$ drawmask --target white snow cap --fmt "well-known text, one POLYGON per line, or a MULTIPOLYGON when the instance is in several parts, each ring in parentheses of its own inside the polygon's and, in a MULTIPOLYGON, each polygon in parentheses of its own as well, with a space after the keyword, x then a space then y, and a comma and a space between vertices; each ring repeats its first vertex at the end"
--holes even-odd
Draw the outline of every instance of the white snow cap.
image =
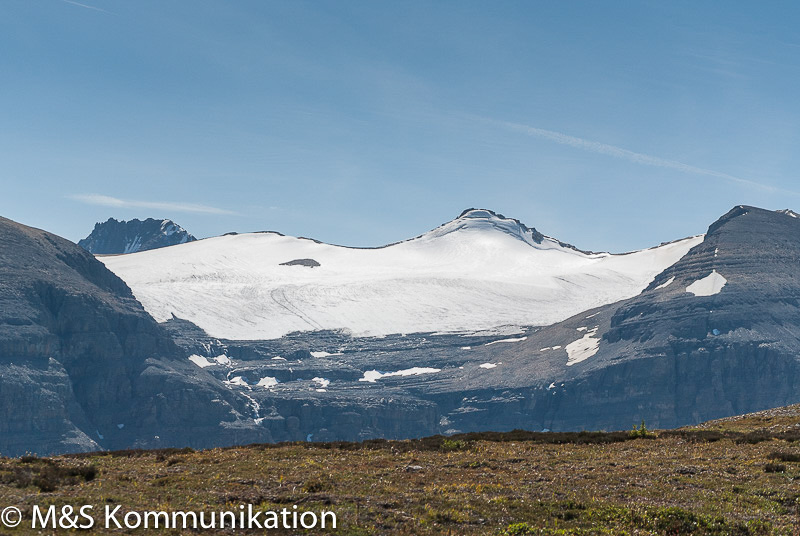
POLYGON ((216 237, 155 250, 98 258, 129 285, 136 297, 157 321, 163 322, 175 316, 193 322, 213 337, 236 340, 277 338, 294 331, 347 330, 356 335, 374 336, 431 331, 450 332, 491 329, 501 325, 521 326, 553 324, 577 313, 639 294, 657 274, 680 259, 690 248, 702 241, 702 237, 690 238, 653 248, 622 255, 580 252, 513 220, 483 209, 465 211, 460 217, 414 239, 379 248, 363 249, 342 247, 271 233, 253 233, 216 237), (314 259, 322 265, 314 270, 287 269, 280 263, 298 258, 314 259))

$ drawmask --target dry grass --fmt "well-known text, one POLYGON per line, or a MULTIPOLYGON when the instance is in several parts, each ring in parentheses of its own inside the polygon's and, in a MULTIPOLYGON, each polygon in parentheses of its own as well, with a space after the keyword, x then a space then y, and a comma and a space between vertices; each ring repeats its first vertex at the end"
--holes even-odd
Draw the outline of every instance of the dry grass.
MULTIPOLYGON (((756 429, 742 421, 728 421, 698 430, 660 432, 656 438, 627 438, 627 434, 551 435, 552 443, 543 434, 473 435, 452 439, 436 438, 413 442, 371 442, 364 444, 298 444, 205 450, 129 451, 48 459, 0 459, 0 506, 17 505, 30 512, 33 504, 122 504, 124 510, 218 510, 249 502, 267 510, 298 504, 302 509, 335 511, 340 527, 328 533, 347 535, 397 534, 485 535, 572 534, 795 534, 800 522, 800 445, 790 433, 800 421, 800 416, 786 417, 780 428, 756 429), (35 480, 44 471, 52 480, 42 488, 35 480)), ((748 415, 744 422, 763 423, 748 415)))

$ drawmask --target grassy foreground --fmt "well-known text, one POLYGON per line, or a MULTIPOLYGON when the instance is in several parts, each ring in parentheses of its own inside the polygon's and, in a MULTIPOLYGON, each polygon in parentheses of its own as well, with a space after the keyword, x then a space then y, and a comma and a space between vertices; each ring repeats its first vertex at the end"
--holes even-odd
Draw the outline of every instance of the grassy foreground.
MULTIPOLYGON (((195 452, 190 450, 130 451, 49 458, 0 459, 0 508, 18 505, 29 520, 34 505, 122 505, 122 510, 218 510, 248 504, 271 510, 298 505, 299 510, 331 510, 338 516, 337 530, 270 530, 274 534, 402 535, 409 534, 474 535, 584 534, 797 534, 800 522, 800 407, 795 406, 711 423, 696 428, 647 434, 614 433, 546 434, 539 433, 477 434, 412 441, 374 441, 358 444, 305 444, 263 445, 195 452)), ((51 534, 23 524, 15 529, 0 528, 0 534, 51 534)), ((181 534, 178 529, 115 531, 142 534, 181 534)), ((206 534, 233 534, 230 530, 201 530, 206 534)), ((100 534, 108 532, 102 526, 83 532, 100 534)))

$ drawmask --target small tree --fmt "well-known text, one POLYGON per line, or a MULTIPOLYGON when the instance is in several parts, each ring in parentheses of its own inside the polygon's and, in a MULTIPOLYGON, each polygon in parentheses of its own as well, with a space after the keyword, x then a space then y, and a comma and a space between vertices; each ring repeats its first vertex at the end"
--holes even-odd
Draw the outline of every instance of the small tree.
POLYGON ((634 424, 632 429, 630 433, 629 432, 629 437, 634 438, 650 438, 654 437, 653 434, 650 434, 646 426, 644 418, 643 418, 639 427, 634 424))

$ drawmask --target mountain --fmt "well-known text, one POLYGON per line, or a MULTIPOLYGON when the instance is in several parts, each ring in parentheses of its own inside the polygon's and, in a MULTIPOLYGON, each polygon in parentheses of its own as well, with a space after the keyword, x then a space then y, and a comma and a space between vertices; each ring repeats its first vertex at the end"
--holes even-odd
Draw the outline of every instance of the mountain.
POLYGON ((702 241, 702 237, 689 238, 645 250, 620 255, 584 252, 489 210, 469 209, 452 221, 418 237, 379 248, 348 248, 269 232, 220 236, 171 248, 100 259, 127 283, 146 309, 160 323, 175 317, 193 322, 212 336, 235 340, 274 339, 295 331, 344 330, 359 335, 381 336, 398 333, 483 330, 505 325, 549 325, 586 309, 632 297, 642 291, 654 277, 702 241))
MULTIPOLYGON (((710 226, 703 241, 677 262, 663 271, 638 296, 585 312, 529 335, 526 340, 485 353, 482 359, 503 363, 481 375, 460 374, 458 392, 492 388, 528 392, 522 412, 515 401, 516 416, 507 420, 506 426, 560 429, 617 428, 643 418, 656 427, 669 427, 800 402, 800 219, 791 211, 774 212, 747 206, 737 206, 710 226)), ((510 415, 510 408, 497 408, 489 413, 510 415)))
POLYGON ((102 260, 126 279, 133 291, 88 252, 51 234, 0 219, 0 451, 4 454, 156 446, 213 446, 258 441, 318 441, 405 438, 470 431, 624 429, 644 419, 650 427, 667 428, 800 402, 800 220, 795 213, 737 206, 711 225, 705 235, 623 255, 584 252, 494 212, 476 209, 414 239, 380 248, 353 249, 270 233, 232 235, 102 260), (378 337, 352 336, 372 330, 378 337))
MULTIPOLYGON (((685 255, 666 266, 633 297, 588 309, 550 325, 452 333, 413 333, 357 338, 340 331, 297 332, 273 340, 236 340, 211 337, 185 320, 171 319, 164 324, 197 366, 235 390, 241 390, 258 403, 274 438, 301 440, 348 440, 372 437, 415 437, 432 434, 520 428, 534 430, 626 429, 645 418, 648 425, 664 428, 800 402, 800 266, 800 220, 792 214, 738 206, 711 225, 704 236, 694 239, 685 255)), ((402 246, 436 248, 451 244, 448 256, 458 257, 457 243, 480 251, 481 239, 516 253, 509 243, 538 255, 543 252, 582 262, 589 256, 597 264, 614 261, 616 256, 585 254, 509 224, 507 219, 486 213, 474 218, 461 218, 402 246)), ((299 277, 312 277, 333 259, 304 255, 319 260, 321 267, 293 266, 299 277)))
POLYGON ((242 422, 240 410, 249 414, 249 401, 219 385, 188 361, 166 332, 143 309, 124 283, 87 252, 70 241, 0 217, 0 416, 0 454, 17 455, 30 451, 41 454, 116 448, 195 444, 201 446, 270 439, 250 418, 242 422))
POLYGON ((91 234, 78 242, 79 246, 94 254, 125 254, 161 248, 195 241, 197 239, 184 229, 169 219, 157 220, 150 218, 142 221, 137 219, 126 221, 121 221, 111 218, 105 222, 96 224, 91 234))

